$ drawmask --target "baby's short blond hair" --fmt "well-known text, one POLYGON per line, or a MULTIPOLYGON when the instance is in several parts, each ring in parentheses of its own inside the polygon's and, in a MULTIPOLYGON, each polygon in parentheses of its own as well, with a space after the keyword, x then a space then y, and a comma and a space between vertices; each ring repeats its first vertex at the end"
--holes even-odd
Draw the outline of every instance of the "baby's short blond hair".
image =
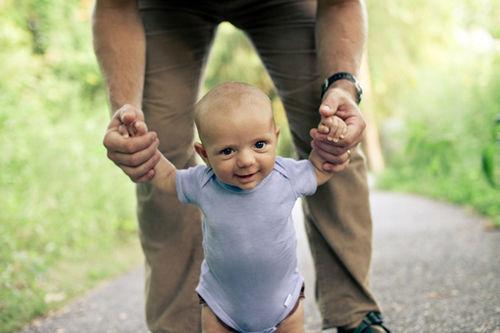
POLYGON ((272 112, 271 101, 265 93, 256 87, 242 82, 226 82, 215 87, 207 93, 196 103, 194 111, 195 122, 200 138, 203 143, 204 135, 204 131, 209 124, 211 119, 215 113, 221 114, 225 117, 230 117, 236 115, 233 113, 248 105, 260 104, 258 109, 268 113, 274 124, 274 120, 272 112))

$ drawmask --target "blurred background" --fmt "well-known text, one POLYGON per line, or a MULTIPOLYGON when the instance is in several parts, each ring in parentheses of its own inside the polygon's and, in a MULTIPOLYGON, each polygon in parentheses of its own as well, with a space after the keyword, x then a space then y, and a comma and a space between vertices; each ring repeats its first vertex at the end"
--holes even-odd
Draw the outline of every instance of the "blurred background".
MULTIPOLYGON (((142 259, 136 235, 134 188, 128 178, 106 158, 102 140, 109 116, 104 87, 92 49, 90 29, 91 0, 0 0, 0 332, 10 332, 35 317, 44 314, 98 283, 139 264, 142 259)), ((377 189, 412 192, 470 207, 490 220, 492 225, 500 227, 500 23, 500 2, 492 0, 418 0, 414 1, 390 0, 382 2, 368 0, 370 38, 362 76, 366 96, 361 106, 369 125, 363 146, 377 189)), ((229 24, 224 23, 219 28, 206 73, 204 90, 226 80, 244 81, 258 85, 272 96, 277 119, 283 130, 280 143, 280 154, 288 156, 293 155, 286 127, 286 118, 269 78, 245 36, 229 24)))

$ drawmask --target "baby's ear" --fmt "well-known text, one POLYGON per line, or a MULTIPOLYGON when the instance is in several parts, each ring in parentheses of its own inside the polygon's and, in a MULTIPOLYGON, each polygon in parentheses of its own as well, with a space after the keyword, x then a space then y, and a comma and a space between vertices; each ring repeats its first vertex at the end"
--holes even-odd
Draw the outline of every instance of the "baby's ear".
POLYGON ((196 142, 194 145, 194 149, 207 165, 210 165, 208 158, 207 152, 202 143, 196 142))

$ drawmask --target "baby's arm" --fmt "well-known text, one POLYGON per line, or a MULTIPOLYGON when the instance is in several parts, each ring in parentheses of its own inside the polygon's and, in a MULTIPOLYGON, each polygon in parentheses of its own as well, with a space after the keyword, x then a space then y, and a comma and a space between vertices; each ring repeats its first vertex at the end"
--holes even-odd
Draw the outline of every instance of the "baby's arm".
MULTIPOLYGON (((151 183, 161 191, 166 192, 172 194, 176 194, 176 170, 175 166, 158 151, 157 151, 161 156, 159 161, 154 168, 155 174, 151 182, 151 183)), ((141 121, 137 121, 126 125, 124 124, 120 125, 119 130, 120 134, 126 137, 139 136, 146 134, 148 131, 147 127, 145 123, 141 121)))
MULTIPOLYGON (((347 132, 347 126, 345 122, 340 118, 334 115, 335 116, 324 117, 322 116, 320 124, 318 126, 318 131, 323 134, 327 134, 327 140, 330 141, 337 142, 343 138, 347 132)), ((327 161, 321 158, 314 148, 309 155, 309 159, 315 168, 316 177, 318 186, 319 186, 325 183, 330 179, 333 174, 333 171, 324 171, 322 166, 327 161)))

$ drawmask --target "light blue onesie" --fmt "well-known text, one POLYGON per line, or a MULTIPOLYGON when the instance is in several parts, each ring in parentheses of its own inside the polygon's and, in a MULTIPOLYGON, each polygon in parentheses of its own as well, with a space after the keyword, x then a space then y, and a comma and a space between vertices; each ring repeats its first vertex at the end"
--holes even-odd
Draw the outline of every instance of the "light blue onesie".
POLYGON ((273 332, 278 324, 285 318, 298 300, 303 280, 297 269, 296 238, 291 212, 297 198, 306 195, 311 195, 316 191, 317 183, 313 166, 309 160, 296 161, 292 159, 277 157, 273 171, 252 190, 244 190, 221 182, 215 175, 212 169, 202 165, 187 169, 177 171, 176 182, 178 199, 182 202, 194 204, 200 207, 204 215, 203 226, 203 245, 205 258, 202 263, 200 281, 196 290, 216 315, 225 323, 239 332, 258 332, 262 333, 273 332))

